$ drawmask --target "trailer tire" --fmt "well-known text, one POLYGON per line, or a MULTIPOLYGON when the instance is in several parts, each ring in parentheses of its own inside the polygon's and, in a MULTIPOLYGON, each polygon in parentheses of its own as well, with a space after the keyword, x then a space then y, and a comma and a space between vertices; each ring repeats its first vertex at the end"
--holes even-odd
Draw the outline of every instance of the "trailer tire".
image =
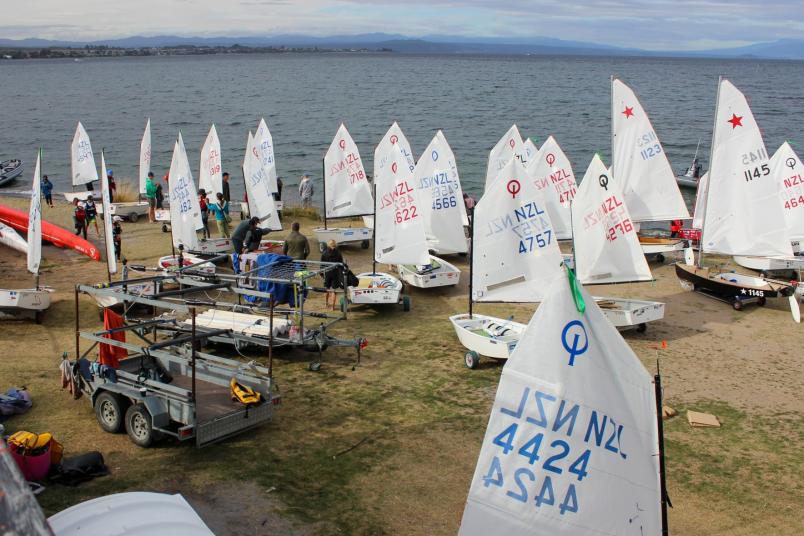
POLYGON ((131 441, 138 446, 145 448, 149 447, 157 437, 152 427, 152 420, 150 414, 143 404, 138 403, 128 408, 125 414, 125 427, 131 441))
POLYGON ((474 370, 478 367, 479 361, 479 355, 476 351, 470 350, 465 353, 464 360, 465 365, 470 369, 474 370))
POLYGON ((370 245, 370 241, 367 239, 361 241, 360 245, 362 249, 368 249, 370 245))
POLYGON ((129 212, 128 218, 131 223, 136 223, 138 220, 139 215, 135 212, 131 212, 130 214, 129 212))
POLYGON ((96 418, 99 424, 104 431, 110 433, 119 433, 123 430, 124 424, 124 416, 126 413, 126 404, 123 398, 111 392, 106 391, 99 394, 95 401, 95 408, 96 418))

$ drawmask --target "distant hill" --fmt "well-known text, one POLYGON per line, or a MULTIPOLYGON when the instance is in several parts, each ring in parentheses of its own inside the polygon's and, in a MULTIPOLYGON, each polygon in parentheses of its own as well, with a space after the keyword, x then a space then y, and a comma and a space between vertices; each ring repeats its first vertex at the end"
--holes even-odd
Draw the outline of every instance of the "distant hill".
POLYGON ((402 35, 378 33, 320 37, 299 34, 290 34, 270 36, 214 37, 152 36, 137 36, 89 41, 63 41, 31 38, 18 40, 0 39, 0 47, 13 48, 82 47, 86 45, 137 48, 179 46, 231 46, 236 44, 252 47, 298 47, 391 49, 395 52, 413 54, 472 54, 597 55, 698 57, 731 58, 751 57, 765 59, 804 59, 804 39, 785 39, 735 48, 697 51, 650 51, 634 48, 625 48, 602 44, 541 37, 521 38, 478 38, 444 35, 413 38, 402 35))

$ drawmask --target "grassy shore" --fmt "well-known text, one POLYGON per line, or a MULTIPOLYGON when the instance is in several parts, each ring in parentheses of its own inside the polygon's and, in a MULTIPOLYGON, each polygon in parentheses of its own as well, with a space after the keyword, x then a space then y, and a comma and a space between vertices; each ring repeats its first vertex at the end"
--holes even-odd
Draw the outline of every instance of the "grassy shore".
MULTIPOLYGON (((473 372, 462 365, 463 352, 446 317, 466 309, 466 258, 451 258, 465 272, 459 287, 426 291, 411 288, 412 311, 355 309, 347 321, 334 325, 332 333, 343 337, 364 336, 370 340, 361 364, 353 371, 354 350, 333 348, 326 351, 321 372, 308 372, 309 353, 279 352, 274 371, 284 399, 274 423, 202 450, 168 441, 148 450, 135 447, 126 436, 102 433, 85 398, 74 402, 59 386, 57 365, 63 351, 72 352, 74 341, 73 284, 105 281, 105 266, 70 252, 45 246, 42 282, 56 288, 55 301, 41 326, 29 321, 1 321, 0 388, 27 385, 35 401, 31 412, 5 422, 7 430, 53 431, 69 455, 97 449, 103 453, 113 474, 70 489, 52 485, 38 499, 48 514, 83 500, 110 493, 134 490, 182 492, 219 534, 248 532, 294 534, 456 534, 502 365, 486 360, 473 372)), ((666 402, 683 413, 666 423, 668 488, 674 507, 670 512, 671 533, 700 535, 801 534, 804 530, 800 509, 804 501, 804 441, 801 388, 804 383, 804 328, 792 322, 785 301, 735 312, 729 306, 680 289, 670 264, 653 267, 656 283, 595 288, 595 294, 666 301, 666 317, 642 334, 631 332, 624 335, 651 372, 660 359, 666 402), (683 415, 686 409, 713 412, 724 424, 719 429, 692 429, 683 415), (654 349, 661 339, 669 341, 667 350, 654 349)), ((150 263, 170 251, 170 235, 161 232, 160 225, 124 223, 123 254, 134 263, 150 263)), ((16 287, 30 284, 22 256, 0 249, 2 286, 16 287)), ((527 322, 534 307, 487 305, 477 309, 527 322)), ((354 271, 370 268, 370 252, 348 246, 342 250, 354 271)), ((71 227, 69 206, 45 209, 45 220, 71 227)), ((80 313, 83 326, 98 325, 97 308, 88 300, 81 300, 80 313)), ((309 237, 317 221, 309 214, 285 212, 285 227, 296 217, 309 237)), ((1 203, 23 208, 25 200, 3 199, 1 203)), ((311 300, 322 308, 324 296, 313 293, 311 300)))

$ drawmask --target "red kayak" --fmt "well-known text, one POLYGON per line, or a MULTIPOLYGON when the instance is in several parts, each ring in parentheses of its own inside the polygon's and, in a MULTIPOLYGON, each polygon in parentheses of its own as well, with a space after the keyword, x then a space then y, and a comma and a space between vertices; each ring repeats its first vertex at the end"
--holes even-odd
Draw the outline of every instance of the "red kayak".
MULTIPOLYGON (((101 261, 101 255, 99 250, 93 244, 70 231, 48 222, 42 220, 42 239, 49 242, 58 247, 70 248, 91 258, 97 261, 101 261)), ((9 226, 21 232, 27 232, 28 226, 28 213, 6 206, 0 205, 0 222, 4 223, 9 226)))

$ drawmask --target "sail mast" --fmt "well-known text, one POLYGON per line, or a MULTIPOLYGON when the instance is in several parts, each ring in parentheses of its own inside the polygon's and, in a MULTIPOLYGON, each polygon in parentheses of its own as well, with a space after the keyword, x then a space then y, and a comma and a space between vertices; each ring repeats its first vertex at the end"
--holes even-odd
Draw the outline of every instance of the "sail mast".
POLYGON ((699 241, 699 248, 698 267, 703 268, 705 228, 706 214, 708 208, 709 196, 712 179, 712 172, 713 156, 715 144, 715 136, 716 134, 720 95, 720 90, 722 82, 722 75, 719 77, 716 98, 716 105, 714 115, 713 123, 712 140, 710 145, 709 166, 708 172, 709 178, 706 184, 706 188, 704 198, 705 202, 702 210, 701 229, 701 233, 699 241))
POLYGON ((663 418, 663 409, 661 379, 658 360, 657 361, 657 372, 654 376, 655 397, 657 416, 658 447, 659 451, 659 473, 660 495, 661 520, 662 532, 662 536, 668 536, 669 532, 668 521, 668 513, 667 508, 668 504, 668 500, 666 488, 666 477, 664 447, 663 418))
MULTIPOLYGON (((614 145, 614 138, 615 134, 614 125, 615 120, 614 87, 614 82, 615 78, 613 74, 610 77, 610 99, 611 103, 610 134, 610 147, 611 151, 610 160, 610 167, 613 176, 615 171, 614 152, 615 154, 614 145)), ((616 176, 614 180, 617 180, 616 176)))
POLYGON ((376 183, 377 177, 376 174, 373 179, 373 216, 372 239, 372 275, 376 275, 376 248, 377 244, 376 240, 377 220, 377 187, 376 183))
POLYGON ((469 237, 470 241, 469 248, 469 284, 468 282, 469 294, 468 306, 470 320, 472 318, 473 312, 473 298, 472 294, 473 290, 473 270, 474 248, 474 205, 471 209, 471 213, 469 216, 469 237))
POLYGON ((323 219, 324 229, 327 229, 327 208, 326 185, 326 154, 322 159, 322 171, 323 193, 323 219))

